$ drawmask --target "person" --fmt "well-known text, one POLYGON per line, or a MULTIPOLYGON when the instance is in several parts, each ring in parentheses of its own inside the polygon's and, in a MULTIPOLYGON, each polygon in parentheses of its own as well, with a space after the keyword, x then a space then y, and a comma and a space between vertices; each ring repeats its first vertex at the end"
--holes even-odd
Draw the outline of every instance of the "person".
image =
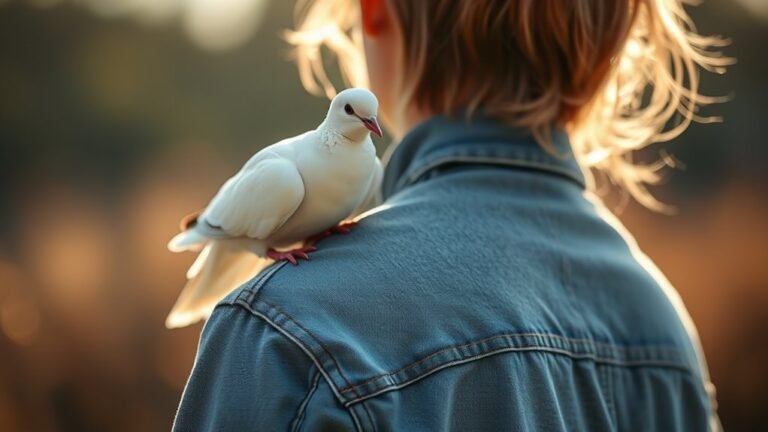
POLYGON ((306 4, 297 29, 286 36, 296 47, 302 81, 309 90, 333 95, 334 89, 322 69, 322 52, 335 52, 348 82, 370 87, 380 100, 380 115, 396 142, 388 152, 382 189, 383 203, 361 217, 349 234, 325 238, 309 260, 296 266, 275 263, 221 301, 205 324, 195 362, 175 419, 174 430, 409 431, 719 430, 714 393, 696 331, 678 295, 594 193, 601 178, 613 182, 650 207, 665 210, 644 187, 660 178, 660 164, 635 164, 632 151, 678 136, 697 117, 696 106, 717 101, 698 93, 699 68, 720 72, 729 62, 716 51, 722 41, 696 34, 681 0, 320 0, 306 4))

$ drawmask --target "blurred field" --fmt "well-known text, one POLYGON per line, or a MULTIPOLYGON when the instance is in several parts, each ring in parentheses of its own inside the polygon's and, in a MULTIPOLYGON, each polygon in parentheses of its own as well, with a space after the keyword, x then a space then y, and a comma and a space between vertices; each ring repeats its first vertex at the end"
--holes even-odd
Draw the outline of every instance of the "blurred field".
MULTIPOLYGON (((249 9, 251 23, 262 22, 226 39, 205 39, 217 31, 195 21, 167 18, 175 12, 160 7, 167 2, 135 1, 147 8, 134 13, 86 8, 58 0, 0 1, 0 431, 144 431, 168 429, 194 357, 200 326, 168 332, 162 323, 184 281, 184 273, 194 256, 171 254, 164 248, 180 216, 205 204, 217 187, 259 147, 315 126, 326 110, 326 101, 305 95, 278 32, 291 24, 293 2, 267 1, 263 9, 249 9)), ((665 147, 687 166, 670 174, 668 183, 655 192, 678 209, 678 216, 658 215, 631 203, 620 215, 645 249, 678 288, 699 327, 719 394, 721 416, 727 431, 758 430, 768 423, 768 367, 768 122, 766 116, 768 100, 768 10, 758 1, 710 0, 694 12, 703 32, 723 34, 734 40, 727 52, 740 60, 725 77, 706 77, 703 84, 709 94, 734 95, 732 102, 706 110, 727 118, 724 124, 694 126, 688 134, 665 147)), ((607 201, 620 210, 622 200, 614 195, 607 201)))

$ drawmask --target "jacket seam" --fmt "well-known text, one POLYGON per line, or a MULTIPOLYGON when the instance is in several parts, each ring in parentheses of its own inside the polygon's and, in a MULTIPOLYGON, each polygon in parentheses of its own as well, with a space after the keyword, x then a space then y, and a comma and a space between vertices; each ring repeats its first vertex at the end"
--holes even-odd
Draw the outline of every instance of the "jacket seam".
MULTIPOLYGON (((262 299, 256 299, 257 295, 274 274, 286 265, 286 262, 280 262, 254 278, 234 301, 233 305, 240 305, 254 315, 263 319, 287 337, 302 349, 313 361, 326 379, 336 397, 343 403, 344 399, 329 372, 336 372, 342 380, 345 387, 352 387, 351 383, 344 374, 337 359, 332 354, 322 343, 319 338, 306 328, 296 319, 276 306, 262 299), (333 363, 333 371, 327 371, 313 349, 303 343, 301 335, 295 334, 277 324, 273 318, 269 317, 267 313, 281 315, 302 331, 317 344, 333 363), (268 311, 262 312, 255 309, 262 304, 268 311)), ((352 395, 357 396, 356 390, 352 395)))
MULTIPOLYGON (((302 331, 317 344, 333 363, 335 370, 343 380, 345 387, 352 387, 351 383, 344 374, 337 359, 333 355, 322 343, 320 339, 293 317, 273 304, 262 299, 257 299, 256 297, 260 291, 272 276, 279 270, 285 266, 286 262, 280 262, 254 279, 235 301, 235 303, 240 305, 255 314, 257 311, 253 308, 262 305, 267 308, 269 312, 283 316, 302 331)), ((288 330, 278 326, 272 319, 268 320, 278 327, 289 333, 288 330)), ((333 381, 329 381, 335 392, 339 389, 333 385, 333 381)), ((298 340, 302 339, 300 335, 293 335, 298 340)), ((318 361, 318 368, 325 370, 318 361)), ((266 319, 266 313, 259 316, 266 319)), ((313 352, 311 348, 306 347, 308 351, 313 352)))
POLYGON ((365 403, 361 401, 361 403, 353 405, 348 405, 344 404, 345 408, 346 408, 352 413, 356 416, 355 410, 359 408, 361 409, 368 421, 369 429, 363 427, 361 422, 360 425, 360 431, 370 430, 372 432, 377 432, 378 430, 376 424, 373 420, 373 417, 369 409, 365 403))
MULTIPOLYGON (((370 389, 360 392, 360 388, 383 378, 389 378, 422 364, 442 353, 453 351, 461 354, 458 350, 472 347, 498 339, 505 339, 527 337, 535 337, 583 346, 594 349, 599 346, 615 352, 668 352, 680 355, 680 351, 670 347, 655 346, 639 347, 623 347, 585 339, 574 339, 558 335, 538 333, 511 333, 493 336, 469 343, 441 349, 431 354, 392 372, 377 375, 357 384, 352 384, 342 371, 339 362, 321 342, 318 338, 295 319, 275 306, 261 299, 257 299, 253 304, 240 299, 235 303, 243 307, 256 316, 262 318, 301 348, 316 365, 341 403, 348 408, 354 404, 386 392, 404 387, 445 368, 470 362, 493 355, 509 352, 523 352, 538 351, 562 355, 578 360, 589 360, 602 364, 629 367, 670 367, 691 371, 682 361, 655 359, 636 360, 611 358, 592 352, 577 353, 567 349, 540 344, 530 344, 526 346, 504 346, 489 350, 462 358, 439 362, 425 370, 415 371, 414 375, 398 382, 382 385, 371 385, 370 389), (306 345, 301 334, 297 334, 276 323, 267 313, 282 316, 314 342, 320 349, 322 353, 306 345), (332 362, 331 369, 326 369, 319 357, 324 354, 332 362), (342 380, 344 387, 338 387, 331 375, 334 371, 342 380), (268 310, 264 312, 255 309, 254 305, 261 305, 268 310)), ((366 408, 366 416, 371 416, 366 408)))
POLYGON ((351 387, 352 385, 350 381, 343 373, 341 369, 340 364, 333 354, 321 343, 320 339, 305 327, 296 319, 276 306, 262 299, 255 301, 265 305, 276 313, 284 316, 314 340, 314 341, 331 360, 334 364, 334 368, 337 372, 344 382, 346 387, 351 387))
POLYGON ((663 367, 680 369, 685 372, 690 372, 688 368, 682 366, 678 363, 674 362, 652 361, 619 362, 604 358, 599 358, 589 354, 577 354, 569 351, 556 349, 550 347, 540 346, 533 346, 529 347, 509 347, 497 349, 465 358, 438 364, 434 367, 420 373, 407 380, 398 383, 385 386, 363 394, 359 397, 347 400, 344 404, 346 406, 351 406, 390 391, 401 389, 417 382, 437 372, 447 368, 472 362, 489 357, 505 353, 516 352, 545 352, 557 355, 562 355, 575 360, 589 360, 603 364, 624 367, 663 367))
POLYGON ((607 387, 606 396, 608 400, 608 405, 613 423, 614 427, 618 427, 618 417, 616 412, 614 390, 614 376, 613 378, 614 371, 607 367, 603 367, 604 374, 606 379, 606 385, 607 387))
MULTIPOLYGON (((348 412, 357 430, 361 431, 365 430, 353 408, 344 404, 344 399, 338 391, 338 387, 334 385, 333 380, 323 366, 320 360, 311 348, 302 344, 300 335, 295 335, 285 328, 281 326, 265 314, 253 308, 254 299, 257 293, 250 293, 247 297, 251 301, 246 301, 240 297, 232 306, 240 306, 255 316, 265 321, 301 349, 310 359, 317 369, 314 389, 316 389, 319 376, 323 376, 334 394, 348 412)), ((318 344, 334 364, 334 369, 344 381, 344 384, 348 387, 352 385, 341 370, 341 367, 336 359, 326 347, 321 343, 320 339, 289 314, 272 304, 262 299, 258 299, 254 302, 265 305, 274 312, 285 317, 309 336, 318 344)), ((269 273, 255 281, 246 291, 254 287, 259 290, 266 282, 279 268, 270 269, 269 273)), ((377 431, 376 424, 373 420, 373 416, 365 403, 360 404, 373 432, 377 431)), ((292 431, 298 431, 301 423, 297 424, 292 431)), ((358 396, 357 391, 353 391, 353 396, 358 396)), ((311 398, 311 393, 304 397, 311 398)))
MULTIPOLYGON (((468 343, 442 348, 396 370, 376 375, 356 384, 352 383, 345 375, 338 360, 322 342, 319 338, 296 319, 275 305, 255 297, 266 283, 285 263, 280 263, 256 278, 234 302, 255 315, 263 319, 297 345, 309 356, 328 383, 337 399, 348 409, 354 404, 388 391, 402 388, 444 368, 466 363, 489 356, 509 352, 520 352, 539 351, 562 355, 578 360, 589 360, 602 364, 629 367, 672 367, 691 371, 684 361, 678 359, 684 354, 674 347, 656 346, 623 346, 581 338, 573 338, 552 334, 532 332, 507 333, 488 337, 468 343), (437 356, 450 352, 450 357, 439 359, 430 364, 437 356), (481 346, 493 342, 505 344, 495 347, 481 346), (654 353, 662 354, 665 358, 647 358, 654 353), (480 351, 473 354, 467 351, 478 347, 480 351), (643 359, 631 358, 644 353, 643 359), (278 321, 288 324, 287 328, 278 321), (334 375, 342 380, 337 381, 334 375)), ((363 404, 364 412, 371 424, 374 424, 370 410, 363 404)), ((352 413, 357 426, 361 426, 356 416, 352 413)))
MULTIPOLYGON (((241 306, 253 315, 263 320, 278 331, 300 348, 313 362, 323 376, 337 398, 341 403, 345 403, 345 398, 340 394, 334 380, 330 376, 330 371, 326 369, 314 350, 306 345, 302 340, 301 335, 297 335, 280 325, 276 323, 274 319, 269 316, 264 312, 254 309, 253 305, 242 300, 239 300, 231 306, 241 306)), ((337 361, 331 355, 331 358, 334 363, 334 371, 338 373, 347 385, 349 382, 340 370, 337 361)), ((257 302, 263 304, 268 305, 259 299, 257 302)), ((279 311, 272 309, 273 312, 280 313, 279 311)), ((288 315, 282 313, 283 316, 288 317, 288 315)), ((354 392, 356 397, 358 392, 354 392)), ((295 324, 297 322, 291 321, 295 324)))
MULTIPOLYGON (((339 394, 338 390, 329 374, 311 349, 303 344, 299 338, 276 323, 264 313, 256 310, 248 303, 239 299, 236 303, 230 305, 235 307, 239 306, 242 307, 254 316, 263 320, 297 346, 307 355, 317 368, 339 401, 343 404, 344 398, 339 394)), ((355 425, 356 430, 363 431, 361 424, 354 411, 349 406, 343 405, 352 418, 355 425)))
MULTIPOLYGON (((281 314, 290 320, 294 324, 312 338, 331 360, 333 362, 335 370, 343 380, 345 385, 348 387, 352 386, 351 382, 346 377, 343 373, 340 365, 337 359, 332 354, 320 341, 321 340, 305 327, 297 320, 276 306, 262 299, 256 301, 264 304, 273 309, 276 313, 281 314)), ((370 423, 374 432, 376 432, 376 427, 371 413, 365 404, 361 404, 364 412, 370 423)), ((352 389, 352 393, 355 397, 359 396, 358 392, 352 389)), ((330 381, 328 385, 332 385, 330 381)), ((346 405, 347 408, 350 408, 346 405)))
POLYGON ((584 188, 584 182, 568 169, 556 165, 519 158, 514 158, 474 156, 444 156, 436 159, 414 170, 401 178, 396 185, 395 190, 401 190, 407 186, 413 184, 428 172, 438 167, 447 163, 487 164, 511 167, 532 169, 547 173, 559 175, 564 177, 576 183, 582 188, 584 188))
POLYGON ((312 383, 309 388, 305 396, 302 400, 298 408, 296 416, 292 422, 293 426, 291 429, 292 432, 296 432, 300 430, 304 420, 307 408, 310 402, 318 387, 321 374, 319 370, 316 371, 312 379, 312 383))
MULTIPOLYGON (((362 382, 339 389, 340 393, 346 393, 382 378, 393 376, 426 362, 435 357, 443 353, 468 348, 498 339, 502 339, 532 337, 555 340, 570 344, 587 346, 602 347, 607 350, 630 353, 635 352, 641 353, 653 351, 678 354, 680 351, 671 347, 654 346, 640 347, 623 347, 599 342, 587 339, 574 339, 558 335, 542 333, 529 332, 527 333, 508 333, 492 336, 475 341, 469 343, 442 348, 427 355, 394 371, 383 373, 372 377, 362 382)), ((535 348, 544 350, 549 349, 557 350, 557 348, 549 347, 545 345, 538 345, 532 344, 525 347, 516 347, 519 348, 535 348)), ((607 362, 613 359, 607 357, 591 354, 597 359, 603 359, 607 362)), ((680 366, 683 366, 676 362, 667 362, 680 366)), ((626 363, 619 360, 612 360, 613 362, 626 363)), ((561 351, 570 353, 570 350, 562 349, 561 351)), ((581 355, 578 353, 572 353, 575 355, 581 355)))
POLYGON ((376 424, 373 419, 373 417, 369 409, 365 403, 366 402, 361 402, 360 406, 361 405, 366 413, 367 416, 369 420, 373 430, 373 432, 378 432, 376 425, 376 424))
POLYGON ((250 282, 237 298, 240 300, 244 297, 246 302, 251 303, 271 277, 279 270, 286 265, 287 261, 283 261, 274 264, 270 267, 263 271, 250 282))
POLYGON ((364 430, 357 415, 354 410, 354 408, 348 407, 344 407, 346 408, 348 413, 352 419, 356 431, 360 432, 364 432, 364 430))

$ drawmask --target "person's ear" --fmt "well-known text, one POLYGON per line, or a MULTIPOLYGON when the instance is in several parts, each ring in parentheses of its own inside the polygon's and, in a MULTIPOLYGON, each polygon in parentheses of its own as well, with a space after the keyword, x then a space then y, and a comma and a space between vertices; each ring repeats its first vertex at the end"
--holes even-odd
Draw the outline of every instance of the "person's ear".
POLYGON ((390 19, 387 0, 360 0, 363 30, 366 36, 373 37, 379 36, 389 25, 390 19))

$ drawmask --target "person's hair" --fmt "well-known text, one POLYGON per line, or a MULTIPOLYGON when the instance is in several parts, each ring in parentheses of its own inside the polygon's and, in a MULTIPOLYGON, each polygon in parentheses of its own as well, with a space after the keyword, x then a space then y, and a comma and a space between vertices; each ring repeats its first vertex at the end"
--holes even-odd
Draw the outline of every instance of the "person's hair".
MULTIPOLYGON (((576 156, 583 167, 596 169, 648 207, 663 208, 646 190, 646 185, 658 182, 663 162, 644 164, 633 162, 633 152, 648 145, 674 139, 694 121, 713 121, 696 115, 698 106, 714 103, 717 99, 699 94, 699 66, 720 74, 732 61, 713 49, 726 44, 721 38, 700 36, 683 6, 696 0, 388 0, 403 36, 405 60, 401 77, 395 77, 400 92, 398 112, 402 117, 405 107, 412 103, 438 113, 474 112, 477 108, 512 125, 530 129, 541 145, 552 150, 549 138, 553 125, 567 129, 576 156)), ((307 91, 332 97, 336 91, 324 69, 322 54, 325 49, 337 55, 343 79, 350 85, 367 86, 367 77, 362 42, 361 20, 358 0, 304 0, 297 8, 297 29, 286 34, 287 40, 295 46, 300 78, 307 91)))

